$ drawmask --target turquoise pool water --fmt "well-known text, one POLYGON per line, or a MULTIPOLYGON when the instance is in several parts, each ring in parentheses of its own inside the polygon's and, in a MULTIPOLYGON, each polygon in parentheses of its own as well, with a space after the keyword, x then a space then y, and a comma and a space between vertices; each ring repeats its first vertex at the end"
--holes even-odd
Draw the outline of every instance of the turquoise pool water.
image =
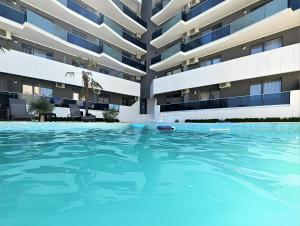
POLYGON ((300 124, 176 124, 176 131, 156 131, 155 125, 55 123, 0 123, 0 226, 163 226, 300 226, 300 124))

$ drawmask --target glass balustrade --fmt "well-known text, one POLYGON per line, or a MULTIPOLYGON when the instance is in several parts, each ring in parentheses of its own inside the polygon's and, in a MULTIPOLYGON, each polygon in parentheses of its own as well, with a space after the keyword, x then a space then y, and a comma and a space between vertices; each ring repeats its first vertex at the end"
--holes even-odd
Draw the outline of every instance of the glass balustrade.
POLYGON ((171 0, 163 0, 158 3, 154 5, 156 6, 152 9, 152 15, 154 15, 161 11, 171 0))
POLYGON ((105 44, 104 43, 101 47, 103 52, 117 60, 123 63, 138 69, 144 71, 146 70, 145 64, 137 61, 136 60, 125 57, 124 55, 120 53, 116 50, 109 46, 105 44))
POLYGON ((62 39, 66 41, 67 41, 67 36, 68 32, 55 24, 51 21, 29 10, 26 10, 26 22, 27 22, 45 31, 62 39))
POLYGON ((92 21, 98 24, 102 24, 103 22, 103 17, 102 15, 92 11, 84 7, 77 2, 72 0, 57 0, 60 2, 65 6, 75 12, 92 21))
POLYGON ((186 12, 183 11, 178 13, 173 17, 164 23, 161 28, 155 31, 152 35, 152 39, 154 39, 162 35, 163 34, 180 21, 185 21, 185 22, 190 20, 206 11, 221 3, 226 0, 207 0, 202 3, 199 4, 188 11, 186 12))
POLYGON ((192 102, 182 103, 171 104, 161 105, 160 107, 160 111, 163 112, 177 111, 196 110, 212 109, 221 108, 232 108, 241 107, 260 106, 277 105, 290 104, 290 92, 285 92, 281 93, 267 94, 262 95, 248 96, 235 97, 216 99, 204 100, 192 102))
POLYGON ((101 14, 96 12, 92 12, 92 11, 79 4, 78 2, 71 0, 57 0, 60 2, 65 6, 84 17, 94 22, 99 25, 103 23, 105 24, 122 37, 136 45, 144 49, 146 49, 146 44, 144 43, 133 35, 134 34, 129 34, 129 32, 124 31, 124 30, 119 24, 107 17, 101 14))
POLYGON ((173 46, 161 53, 161 57, 160 61, 162 61, 174 54, 181 51, 186 52, 199 47, 205 45, 214 41, 230 35, 245 28, 254 24, 283 10, 288 8, 292 6, 290 2, 295 0, 274 0, 267 4, 236 20, 229 24, 202 35, 193 39, 186 39, 187 41, 181 44, 181 48, 177 48, 177 49, 173 46), (173 54, 169 54, 170 51, 173 54), (179 50, 176 52, 174 51, 179 50))
POLYGON ((105 44, 100 44, 103 42, 97 38, 97 42, 93 42, 78 36, 67 31, 55 24, 51 21, 29 10, 27 10, 23 13, 15 9, 9 7, 3 4, 0 4, 0 16, 1 16, 14 21, 18 21, 18 23, 22 23, 27 22, 61 39, 70 43, 81 47, 99 54, 105 53, 119 61, 123 63, 141 70, 145 71, 145 64, 131 59, 125 59, 126 57, 115 49, 105 44), (19 20, 22 16, 23 20, 19 20))
POLYGON ((195 17, 210 9, 219 4, 225 1, 226 0, 207 0, 203 2, 194 7, 188 11, 184 13, 183 18, 184 21, 186 21, 190 20, 195 17))
POLYGON ((182 20, 182 13, 180 12, 163 24, 161 28, 160 28, 152 34, 152 39, 154 39, 158 37, 167 31, 180 21, 182 20))
POLYGON ((113 3, 125 14, 137 22, 144 27, 147 28, 147 23, 142 19, 132 10, 119 0, 112 0, 113 3))
POLYGON ((18 10, 4 4, 1 4, 0 2, 0 16, 8 19, 18 23, 23 24, 25 21, 25 17, 23 12, 19 11, 18 10))

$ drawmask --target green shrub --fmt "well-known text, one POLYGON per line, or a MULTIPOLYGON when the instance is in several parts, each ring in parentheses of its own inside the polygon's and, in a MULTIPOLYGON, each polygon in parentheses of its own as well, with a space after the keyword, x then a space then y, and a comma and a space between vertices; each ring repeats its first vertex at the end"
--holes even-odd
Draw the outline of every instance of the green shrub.
POLYGON ((119 112, 114 109, 109 109, 111 110, 108 110, 103 113, 104 121, 109 122, 117 122, 117 117, 119 113, 119 112))
POLYGON ((49 102, 46 98, 38 98, 40 99, 33 100, 31 101, 29 111, 38 113, 38 115, 45 113, 52 113, 54 109, 54 105, 50 103, 49 102))

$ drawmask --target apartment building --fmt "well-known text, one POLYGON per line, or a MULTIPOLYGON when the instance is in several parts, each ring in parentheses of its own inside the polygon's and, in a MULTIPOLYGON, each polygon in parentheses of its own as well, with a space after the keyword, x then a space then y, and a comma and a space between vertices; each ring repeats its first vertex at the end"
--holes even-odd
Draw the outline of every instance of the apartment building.
POLYGON ((150 70, 154 72, 150 96, 155 97, 155 108, 154 113, 157 120, 168 121, 191 119, 209 119, 287 117, 300 117, 299 103, 300 58, 300 0, 244 0, 196 0, 188 1, 164 0, 158 2, 154 2, 151 20, 156 26, 152 33, 150 44, 155 48, 152 52, 150 70))
POLYGON ((54 110, 61 117, 68 115, 68 104, 72 103, 83 104, 80 98, 80 93, 82 84, 81 75, 82 70, 87 70, 87 60, 92 60, 98 65, 93 69, 93 76, 102 86, 104 90, 96 90, 91 99, 90 107, 98 117, 102 116, 102 111, 113 107, 119 109, 121 114, 123 108, 129 107, 140 98, 140 78, 146 75, 145 63, 143 59, 146 53, 146 44, 142 42, 141 37, 147 30, 147 25, 140 17, 141 2, 133 0, 127 1, 111 0, 101 1, 46 0, 39 1, 30 0, 0 0, 0 17, 1 45, 10 50, 0 55, 0 90, 6 94, 19 96, 20 98, 33 96, 46 96, 53 99, 58 108, 54 110), (65 75, 69 72, 75 72, 74 79, 65 75))
POLYGON ((62 104, 58 104, 56 109, 62 116, 68 112, 66 107, 69 103, 80 102, 80 71, 85 68, 87 59, 93 59, 99 65, 93 71, 93 76, 103 86, 103 90, 94 93, 91 107, 100 118, 103 110, 113 107, 119 109, 121 121, 129 122, 162 121, 168 122, 183 121, 187 119, 293 117, 300 117, 300 0, 156 0, 39 0, 0 0, 0 17, 1 45, 9 47, 10 51, 0 55, 0 90, 23 95, 40 95, 63 99, 62 104), (79 75, 72 79, 64 75, 70 71, 75 71, 79 75))

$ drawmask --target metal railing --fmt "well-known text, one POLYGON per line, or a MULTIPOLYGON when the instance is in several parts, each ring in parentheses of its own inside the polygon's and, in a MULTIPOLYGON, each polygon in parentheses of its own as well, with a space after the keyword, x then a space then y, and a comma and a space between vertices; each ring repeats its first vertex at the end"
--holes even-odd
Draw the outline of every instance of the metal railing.
MULTIPOLYGON (((55 105, 55 107, 69 108, 69 104, 74 104, 78 105, 81 109, 85 109, 84 101, 80 100, 75 100, 59 97, 50 97, 27 94, 5 91, 0 91, 0 99, 3 102, 1 107, 5 107, 8 108, 8 99, 11 98, 22 99, 26 100, 26 104, 29 105, 33 101, 38 99, 43 98, 47 99, 50 103, 55 105)), ((109 100, 108 99, 104 100, 102 101, 107 103, 102 103, 89 101, 88 104, 88 108, 91 110, 107 110, 112 109, 119 110, 120 105, 113 104, 109 104, 109 100)))
MULTIPOLYGON (((171 55, 173 55, 181 51, 183 52, 187 52, 194 49, 212 42, 235 33, 262 20, 271 16, 285 9, 289 8, 293 8, 300 7, 296 0, 273 0, 273 1, 263 6, 240 18, 234 21, 227 25, 214 30, 208 33, 202 35, 193 39, 187 39, 187 41, 183 43, 178 43, 172 46, 161 53, 160 61, 156 60, 153 60, 154 63, 157 63, 166 59, 171 56, 168 54, 164 54, 170 52, 169 48, 170 49, 174 50, 176 45, 179 47, 177 52, 173 51, 171 55)), ((157 55, 154 59, 158 59, 157 55)))
POLYGON ((81 37, 67 31, 62 28, 51 21, 45 18, 34 12, 27 10, 23 13, 6 5, 0 3, 0 16, 1 16, 14 21, 23 24, 25 21, 55 36, 60 38, 65 41, 83 48, 98 54, 105 52, 103 51, 109 49, 109 51, 105 51, 109 55, 114 58, 123 63, 141 70, 145 71, 145 64, 137 61, 138 60, 123 60, 124 55, 117 50, 112 48, 113 47, 108 47, 104 48, 103 46, 109 46, 105 44, 100 39, 96 39, 94 42, 81 37), (21 20, 21 15, 23 15, 24 20, 21 20))
POLYGON ((144 49, 146 49, 146 44, 144 43, 132 34, 129 33, 131 32, 126 32, 119 24, 107 17, 98 12, 94 12, 81 5, 77 2, 72 0, 57 0, 61 3, 66 7, 86 18, 90 20, 99 25, 103 24, 104 23, 119 35, 127 40, 140 47, 144 49))
POLYGON ((137 22, 145 28, 147 28, 147 23, 141 18, 132 10, 127 6, 119 0, 112 0, 113 3, 125 14, 137 22))
POLYGON ((161 105, 160 107, 160 111, 163 112, 177 111, 198 110, 210 109, 225 108, 247 107, 256 106, 281 105, 286 104, 290 104, 290 92, 284 92, 280 93, 266 94, 261 95, 243 96, 225 98, 215 99, 203 100, 191 102, 183 103, 177 103, 161 105))

